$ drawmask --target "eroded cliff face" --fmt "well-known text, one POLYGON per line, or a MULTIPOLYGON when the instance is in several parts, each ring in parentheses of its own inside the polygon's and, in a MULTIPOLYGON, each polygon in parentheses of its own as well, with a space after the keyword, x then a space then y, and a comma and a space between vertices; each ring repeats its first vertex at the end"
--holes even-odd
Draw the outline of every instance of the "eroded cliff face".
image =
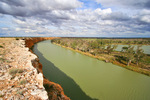
POLYGON ((35 43, 45 40, 51 40, 55 38, 59 38, 57 37, 32 37, 34 38, 28 37, 30 38, 25 38, 25 45, 29 48, 30 48, 31 51, 31 47, 34 46, 35 43))
MULTIPOLYGON (((63 89, 59 84, 52 82, 45 78, 44 79, 43 84, 48 94, 49 100, 69 100, 71 99, 67 97, 64 93, 63 89)), ((31 53, 32 52, 31 48, 33 47, 35 43, 45 40, 50 40, 55 38, 57 37, 38 37, 36 38, 27 38, 25 39, 25 43, 28 48, 30 48, 31 53)), ((32 61, 33 66, 39 71, 37 72, 41 72, 42 74, 42 65, 40 64, 38 59, 34 59, 36 60, 32 61)))
MULTIPOLYGON (((37 56, 30 52, 29 53, 29 48, 25 47, 25 41, 23 40, 17 40, 14 38, 0 38, 0 99, 9 100, 26 100, 24 99, 31 100, 48 100, 48 95, 44 88, 43 83, 44 77, 43 79, 43 74, 34 67, 32 66, 35 65, 35 67, 38 62, 36 59, 38 59, 37 56)), ((38 64, 38 67, 41 68, 41 65, 38 64)))

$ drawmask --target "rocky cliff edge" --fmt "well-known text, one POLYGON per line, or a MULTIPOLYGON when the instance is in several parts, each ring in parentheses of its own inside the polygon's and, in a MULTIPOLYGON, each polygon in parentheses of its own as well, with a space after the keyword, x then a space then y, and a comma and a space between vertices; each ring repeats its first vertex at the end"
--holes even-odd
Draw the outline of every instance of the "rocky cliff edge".
MULTIPOLYGON (((70 100, 70 98, 65 95, 62 87, 58 84, 50 81, 44 77, 44 79, 43 84, 48 94, 48 96, 49 100, 70 100)), ((34 38, 25 38, 25 43, 28 48, 30 48, 31 53, 32 52, 31 48, 33 47, 35 43, 45 40, 50 40, 55 38, 59 38, 57 37, 36 37, 34 38)), ((38 71, 42 73, 42 65, 40 64, 38 59, 35 60, 37 61, 34 61, 33 65, 38 71)))
POLYGON ((9 100, 46 100, 48 99, 48 95, 43 85, 43 75, 40 71, 39 73, 36 68, 34 68, 32 64, 36 62, 37 56, 29 52, 29 48, 25 47, 25 41, 23 40, 17 40, 14 38, 0 38, 0 99, 9 100))
POLYGON ((50 37, 51 38, 0 38, 0 100, 49 100, 70 100, 64 93, 62 87, 58 84, 50 81, 43 77, 42 66, 39 62, 39 61, 38 57, 34 54, 33 54, 31 49, 28 48, 31 48, 36 43, 40 41, 54 39, 50 37))

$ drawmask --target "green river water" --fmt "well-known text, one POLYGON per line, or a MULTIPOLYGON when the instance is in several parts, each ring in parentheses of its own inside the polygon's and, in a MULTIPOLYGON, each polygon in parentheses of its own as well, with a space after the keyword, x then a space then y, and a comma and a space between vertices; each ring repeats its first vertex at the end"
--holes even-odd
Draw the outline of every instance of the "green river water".
POLYGON ((43 73, 45 77, 51 81, 52 81, 59 84, 63 87, 65 94, 73 100, 92 100, 96 99, 101 100, 150 100, 150 77, 145 75, 134 72, 118 66, 95 59, 78 53, 59 46, 52 44, 48 39, 47 41, 43 41, 36 44, 34 46, 33 50, 36 55, 38 55, 40 62, 43 66, 43 73))

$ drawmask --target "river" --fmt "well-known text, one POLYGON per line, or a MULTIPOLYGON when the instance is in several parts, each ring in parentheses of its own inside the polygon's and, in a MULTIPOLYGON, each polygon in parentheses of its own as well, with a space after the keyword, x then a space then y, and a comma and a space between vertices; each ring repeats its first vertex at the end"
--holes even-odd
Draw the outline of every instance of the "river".
POLYGON ((81 54, 53 44, 48 40, 47 41, 43 41, 38 43, 34 45, 33 52, 37 55, 39 56, 40 62, 43 66, 43 73, 45 77, 51 81, 52 81, 59 84, 63 87, 65 94, 73 100, 92 100, 96 99, 101 100, 150 100, 150 77, 142 74, 125 69, 125 68, 98 60, 81 54))

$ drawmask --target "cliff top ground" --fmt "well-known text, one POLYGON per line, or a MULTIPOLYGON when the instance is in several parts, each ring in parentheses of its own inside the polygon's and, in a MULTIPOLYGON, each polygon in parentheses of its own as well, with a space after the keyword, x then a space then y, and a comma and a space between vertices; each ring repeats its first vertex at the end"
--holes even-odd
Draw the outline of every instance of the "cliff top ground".
POLYGON ((48 99, 47 92, 46 92, 44 87, 43 86, 43 77, 42 73, 38 73, 36 69, 36 68, 33 67, 32 63, 36 62, 36 60, 37 56, 28 51, 29 49, 25 47, 25 41, 23 40, 18 40, 14 38, 0 38, 0 99, 21 100, 19 99, 26 100, 24 99, 35 100, 39 100, 43 99, 44 100, 48 99))

